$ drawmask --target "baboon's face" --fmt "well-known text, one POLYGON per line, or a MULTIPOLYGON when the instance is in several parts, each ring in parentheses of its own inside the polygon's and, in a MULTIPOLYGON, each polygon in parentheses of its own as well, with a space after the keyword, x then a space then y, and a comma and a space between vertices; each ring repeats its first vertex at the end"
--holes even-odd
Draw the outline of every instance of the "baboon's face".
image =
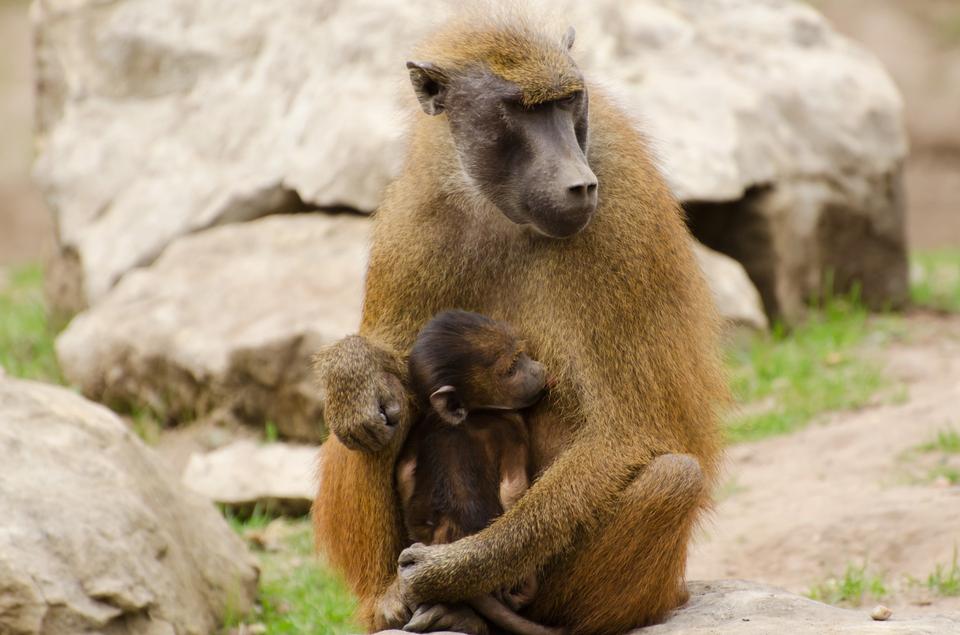
POLYGON ((563 98, 528 106, 522 104, 520 87, 495 75, 482 66, 460 73, 452 78, 431 65, 407 63, 423 109, 430 114, 445 113, 462 167, 472 184, 513 222, 532 226, 539 233, 554 238, 574 236, 588 225, 596 209, 598 182, 586 158, 588 130, 588 98, 586 89, 567 94, 563 98))
POLYGON ((478 364, 471 374, 472 379, 469 393, 472 403, 467 406, 472 409, 517 410, 531 406, 543 397, 547 386, 547 374, 543 365, 528 356, 523 342, 513 340, 504 344, 502 351, 492 364, 478 364))
POLYGON ((523 409, 535 404, 545 395, 548 383, 546 370, 542 364, 530 358, 527 353, 513 348, 505 351, 491 363, 479 360, 464 374, 465 380, 458 386, 444 385, 430 395, 431 405, 444 421, 452 425, 458 425, 465 420, 470 412, 489 410, 513 411, 523 409))

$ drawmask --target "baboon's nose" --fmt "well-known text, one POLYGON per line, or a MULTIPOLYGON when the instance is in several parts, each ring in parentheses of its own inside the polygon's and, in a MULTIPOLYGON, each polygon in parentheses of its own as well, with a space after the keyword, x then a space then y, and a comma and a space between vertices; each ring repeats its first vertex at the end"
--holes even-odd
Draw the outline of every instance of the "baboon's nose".
POLYGON ((597 199, 597 181, 594 177, 592 180, 581 182, 568 187, 568 198, 573 208, 587 209, 591 210, 596 207, 597 199))
POLYGON ((591 174, 590 178, 580 180, 567 188, 567 209, 574 214, 592 214, 597 207, 597 178, 591 174))

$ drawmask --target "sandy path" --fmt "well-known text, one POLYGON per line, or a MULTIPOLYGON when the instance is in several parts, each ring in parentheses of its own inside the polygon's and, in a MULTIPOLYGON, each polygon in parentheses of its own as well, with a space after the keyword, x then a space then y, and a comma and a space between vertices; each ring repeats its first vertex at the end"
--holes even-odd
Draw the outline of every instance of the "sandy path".
MULTIPOLYGON (((889 377, 906 386, 906 400, 851 413, 834 414, 796 434, 732 447, 728 453, 727 487, 712 522, 707 525, 690 558, 690 579, 747 578, 805 592, 834 573, 842 574, 848 564, 860 565, 866 558, 869 572, 881 573, 895 592, 886 602, 905 611, 960 611, 960 597, 938 598, 907 582, 906 575, 925 581, 938 563, 950 563, 954 548, 960 548, 960 487, 926 478, 933 461, 944 455, 909 453, 910 448, 932 440, 949 424, 960 430, 960 317, 913 316, 907 319, 907 338, 881 353, 889 377)), ((960 468, 960 457, 954 455, 947 459, 960 468)))

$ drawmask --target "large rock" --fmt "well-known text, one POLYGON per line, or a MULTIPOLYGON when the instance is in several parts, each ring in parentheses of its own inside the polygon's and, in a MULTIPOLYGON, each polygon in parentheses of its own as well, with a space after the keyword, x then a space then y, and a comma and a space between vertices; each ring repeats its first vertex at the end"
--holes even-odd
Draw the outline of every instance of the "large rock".
POLYGON ((868 635, 873 633, 894 635, 937 635, 949 633, 960 633, 960 616, 927 616, 902 618, 897 615, 885 622, 876 622, 871 619, 868 609, 852 610, 827 605, 771 586, 739 580, 690 583, 691 599, 688 604, 677 611, 663 624, 635 631, 636 635, 666 635, 670 634, 701 635, 766 635, 774 633, 788 633, 792 635, 868 635))
POLYGON ((300 446, 278 442, 263 444, 247 440, 240 440, 208 453, 196 453, 191 456, 183 474, 183 482, 193 490, 220 504, 243 511, 256 509, 298 515, 307 514, 316 495, 318 446, 300 446))
POLYGON ((765 330, 768 326, 768 321, 764 311, 760 295, 743 268, 738 262, 729 257, 714 251, 693 240, 692 244, 695 256, 705 276, 717 309, 727 325, 755 330, 765 330))
MULTIPOLYGON (((97 301, 131 268, 151 262, 175 237, 207 227, 307 205, 373 209, 399 161, 401 124, 397 103, 413 103, 402 61, 427 28, 425 15, 441 15, 449 4, 441 0, 342 2, 327 0, 271 0, 237 9, 230 0, 121 0, 38 0, 34 6, 38 29, 39 149, 37 174, 58 218, 61 252, 53 299, 74 307, 97 301)), ((795 316, 829 271, 841 291, 861 279, 864 297, 875 303, 899 303, 906 291, 899 173, 906 149, 899 94, 877 61, 834 32, 812 7, 790 0, 669 0, 574 2, 551 5, 559 22, 575 23, 579 33, 575 54, 588 70, 644 122, 673 189, 688 206, 694 228, 705 243, 740 260, 759 287, 769 314, 795 316)))
MULTIPOLYGON (((691 582, 689 586, 691 597, 689 602, 671 615, 661 624, 631 631, 631 635, 765 635, 778 634, 803 635, 869 635, 873 633, 891 635, 940 635, 960 633, 960 616, 929 616, 902 618, 896 615, 887 622, 876 622, 871 619, 868 610, 850 610, 827 605, 774 587, 742 580, 721 580, 708 582, 691 582)), ((403 631, 382 631, 377 635, 403 635, 403 631)), ((435 635, 457 635, 445 631, 435 635)))
MULTIPOLYGON (((56 350, 65 377, 89 397, 122 408, 149 408, 163 418, 183 421, 206 416, 258 423, 273 421, 284 437, 314 442, 323 439, 322 399, 310 373, 310 359, 319 347, 358 329, 370 222, 366 217, 299 214, 273 216, 250 223, 221 226, 177 240, 154 265, 132 272, 99 303, 77 316, 57 339, 56 350)), ((758 294, 737 262, 695 244, 698 260, 704 267, 722 316, 731 325, 763 330, 767 325, 758 294)))
POLYGON ((0 632, 14 635, 98 633, 106 635, 205 635, 216 631, 224 616, 251 609, 258 573, 244 545, 209 502, 184 490, 165 470, 153 453, 112 413, 64 389, 0 376, 0 462, 2 469, 0 532, 0 632))
POLYGON ((221 226, 184 238, 171 245, 153 266, 132 272, 96 306, 76 317, 55 343, 64 375, 90 398, 120 406, 131 404, 150 407, 173 419, 184 420, 213 413, 253 421, 273 421, 285 437, 315 441, 323 438, 321 399, 310 377, 310 359, 319 347, 356 330, 359 320, 370 221, 349 215, 332 216, 305 214, 271 217, 248 223, 221 226))

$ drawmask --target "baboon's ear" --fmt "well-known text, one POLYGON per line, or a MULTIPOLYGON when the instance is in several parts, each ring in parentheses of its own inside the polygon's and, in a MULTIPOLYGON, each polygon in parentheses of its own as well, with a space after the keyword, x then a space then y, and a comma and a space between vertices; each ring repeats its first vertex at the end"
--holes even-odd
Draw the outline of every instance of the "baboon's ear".
POLYGON ((444 111, 444 100, 448 79, 445 73, 437 66, 428 62, 417 62, 409 61, 405 64, 409 70, 411 82, 421 106, 424 112, 429 115, 437 115, 444 111))
POLYGON ((576 32, 573 26, 569 26, 562 39, 562 45, 566 50, 570 50, 574 44, 576 32))
POLYGON ((460 402, 456 390, 453 386, 446 385, 439 388, 430 395, 430 399, 431 405, 444 421, 451 425, 458 425, 464 421, 467 415, 467 411, 460 402))

